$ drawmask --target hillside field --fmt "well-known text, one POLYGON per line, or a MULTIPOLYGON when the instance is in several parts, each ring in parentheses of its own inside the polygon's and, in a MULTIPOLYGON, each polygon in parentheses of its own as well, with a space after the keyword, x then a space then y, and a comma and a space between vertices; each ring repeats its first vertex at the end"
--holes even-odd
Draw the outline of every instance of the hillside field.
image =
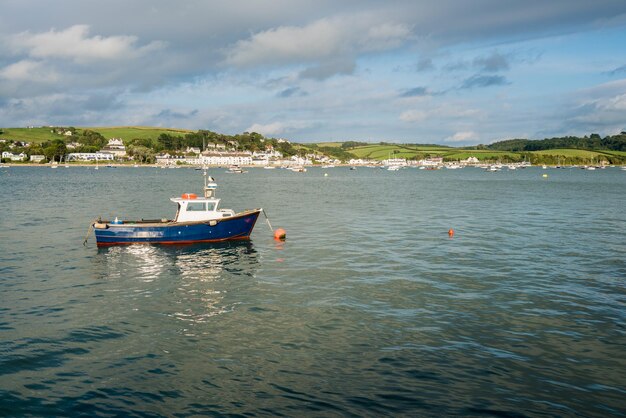
MULTIPOLYGON (((443 157, 445 161, 455 161, 464 160, 470 157, 475 157, 482 161, 501 162, 511 162, 529 160, 533 163, 546 164, 587 164, 598 163, 602 161, 617 164, 626 164, 626 151, 604 150, 591 150, 566 148, 519 152, 511 151, 503 151, 486 148, 476 149, 438 145, 424 145, 387 143, 369 144, 348 148, 342 148, 343 142, 322 142, 313 144, 297 143, 292 143, 293 148, 299 151, 308 152, 317 149, 325 149, 327 153, 331 155, 336 154, 330 150, 336 150, 341 159, 349 160, 351 155, 357 158, 382 161, 390 158, 421 159, 432 157, 443 157)), ((154 127, 130 126, 121 126, 117 127, 77 127, 78 134, 85 130, 91 130, 99 133, 108 139, 117 138, 127 141, 137 138, 150 138, 155 139, 164 134, 183 136, 194 131, 181 129, 154 127)), ((70 142, 72 137, 55 133, 53 127, 37 127, 35 128, 0 128, 1 133, 0 138, 9 140, 36 143, 60 139, 70 142)))
MULTIPOLYGON (((108 139, 113 138, 120 138, 124 140, 130 140, 136 138, 156 138, 163 133, 183 136, 186 134, 195 131, 187 130, 152 127, 76 127, 78 133, 85 130, 91 130, 99 133, 108 139)), ((39 143, 56 139, 70 139, 71 137, 56 134, 51 127, 38 127, 36 128, 1 128, 2 132, 1 138, 19 141, 39 143)))

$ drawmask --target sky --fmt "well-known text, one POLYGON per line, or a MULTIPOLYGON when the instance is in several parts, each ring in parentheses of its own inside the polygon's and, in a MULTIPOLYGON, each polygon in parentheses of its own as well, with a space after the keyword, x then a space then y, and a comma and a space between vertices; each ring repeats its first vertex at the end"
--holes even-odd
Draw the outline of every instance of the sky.
POLYGON ((298 142, 358 141, 371 142, 427 143, 457 146, 484 144, 511 138, 539 139, 567 135, 612 135, 626 130, 626 1, 622 0, 436 0, 377 1, 363 0, 227 0, 122 0, 0 0, 0 126, 157 126, 235 134, 247 131, 298 142))

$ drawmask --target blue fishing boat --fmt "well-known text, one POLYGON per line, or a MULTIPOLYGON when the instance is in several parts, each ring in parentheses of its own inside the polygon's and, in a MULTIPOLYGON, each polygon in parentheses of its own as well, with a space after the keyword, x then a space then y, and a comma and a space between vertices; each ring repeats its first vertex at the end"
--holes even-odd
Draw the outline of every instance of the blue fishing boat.
POLYGON ((205 179, 204 196, 200 197, 192 193, 185 193, 170 200, 178 205, 178 209, 174 219, 138 220, 132 221, 115 219, 111 221, 99 219, 92 224, 95 234, 97 246, 103 246, 137 244, 186 244, 206 242, 217 242, 233 240, 245 240, 249 238, 262 209, 254 209, 236 213, 231 209, 219 209, 220 200, 214 196, 218 185, 204 172, 205 179))

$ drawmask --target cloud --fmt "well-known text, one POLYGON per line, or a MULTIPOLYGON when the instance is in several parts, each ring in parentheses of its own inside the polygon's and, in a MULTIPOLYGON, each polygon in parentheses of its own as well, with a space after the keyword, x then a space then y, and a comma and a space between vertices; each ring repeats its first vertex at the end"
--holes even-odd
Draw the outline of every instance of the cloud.
POLYGON ((227 52, 225 63, 237 67, 246 67, 260 65, 268 65, 289 64, 333 60, 346 54, 353 55, 358 53, 388 50, 399 46, 411 36, 411 28, 405 24, 385 21, 381 22, 372 15, 358 15, 354 16, 321 18, 305 26, 280 26, 255 33, 250 38, 236 42, 227 52))
POLYGON ((496 75, 487 75, 477 74, 468 78, 464 81, 460 87, 460 89, 466 89, 481 88, 493 86, 505 85, 510 84, 504 76, 496 75))
POLYGON ((106 37, 98 36, 88 37, 89 31, 89 25, 75 25, 61 31, 52 29, 47 32, 37 33, 23 32, 9 37, 8 42, 9 47, 15 54, 25 54, 33 58, 71 59, 77 62, 87 62, 97 60, 117 60, 136 57, 163 47, 165 43, 159 42, 154 42, 141 47, 136 47, 137 37, 133 36, 114 36, 106 37))
MULTIPOLYGON (((208 128, 230 133, 240 132, 255 121, 269 122, 259 128, 287 133, 297 140, 364 136, 372 140, 416 136, 441 140, 456 131, 516 134, 529 128, 528 119, 537 122, 537 114, 556 114, 554 104, 582 83, 593 83, 597 73, 582 77, 575 71, 593 62, 613 63, 612 79, 623 78, 624 67, 618 67, 626 15, 626 3, 618 0, 555 0, 548 2, 508 2, 485 0, 470 5, 460 0, 423 1, 399 0, 392 2, 346 0, 339 2, 327 0, 189 1, 180 3, 163 0, 109 0, 105 2, 20 0, 2 2, 0 17, 0 119, 6 126, 40 122, 79 125, 167 122, 156 117, 169 118, 189 129, 208 128), (514 85, 504 90, 515 111, 506 111, 481 88, 509 84, 514 76, 504 72, 523 62, 521 52, 543 51, 542 65, 516 68, 514 85), (455 107, 458 115, 465 109, 481 109, 481 128, 470 118, 456 125, 455 107), (602 37, 613 40, 592 51, 602 37), (430 70, 451 70, 456 61, 456 74, 430 70), (453 89, 472 94, 444 94, 453 89), (199 113, 191 116, 188 109, 198 109, 199 113), (306 100, 293 100, 306 93, 306 100), (550 84, 549 92, 540 88, 550 84)), ((613 127, 620 118, 621 91, 560 103, 570 111, 540 121, 549 130, 567 120, 572 127, 606 119, 613 127)))
POLYGON ((420 72, 428 71, 434 69, 434 65, 432 59, 433 58, 427 58, 421 57, 418 61, 416 68, 417 71, 420 72))
POLYGON ((445 142, 461 142, 474 141, 478 140, 478 136, 475 132, 471 131, 462 131, 460 132, 456 132, 455 134, 444 139, 445 142))
POLYGON ((31 83, 46 82, 56 82, 59 77, 55 71, 48 68, 40 61, 26 60, 21 60, 6 67, 0 70, 0 78, 7 80, 11 82, 26 81, 31 83))
POLYGON ((349 75, 353 73, 356 66, 354 60, 344 59, 338 59, 308 68, 300 72, 299 78, 306 79, 324 80, 335 75, 349 75))
POLYGON ((575 107, 566 108, 560 117, 566 121, 566 125, 562 128, 568 131, 574 129, 581 132, 601 132, 616 133, 626 129, 626 121, 624 117, 626 113, 626 79, 622 79, 606 83, 579 91, 574 99, 577 103, 575 107))
POLYGON ((399 118, 401 121, 406 122, 411 122, 409 123, 425 121, 428 116, 428 113, 424 111, 418 110, 409 110, 402 112, 399 118))
POLYGON ((180 119, 188 119, 197 115, 199 111, 195 109, 188 112, 177 112, 170 109, 164 109, 158 113, 154 118, 161 119, 175 120, 180 119))
POLYGON ((410 123, 428 120, 457 120, 461 118, 475 118, 481 116, 481 111, 473 108, 465 108, 458 106, 446 104, 433 107, 431 105, 427 110, 411 109, 402 112, 399 118, 401 121, 410 123))
POLYGON ((285 98, 296 96, 305 96, 308 94, 307 93, 303 91, 298 87, 291 87, 286 89, 285 89, 278 93, 276 97, 285 98))
POLYGON ((495 52, 490 55, 485 57, 479 57, 475 58, 473 63, 480 71, 487 72, 496 72, 509 69, 509 58, 497 52, 495 52))
POLYGON ((406 90, 399 95, 399 97, 409 97, 424 96, 431 95, 426 87, 416 87, 406 90))
POLYGON ((283 123, 277 122, 264 125, 256 123, 251 126, 244 131, 249 132, 255 132, 260 134, 266 136, 280 135, 286 131, 286 127, 283 123))
POLYGON ((622 65, 622 66, 616 68, 610 71, 609 72, 608 74, 612 76, 618 75, 624 73, 626 73, 626 65, 622 65))

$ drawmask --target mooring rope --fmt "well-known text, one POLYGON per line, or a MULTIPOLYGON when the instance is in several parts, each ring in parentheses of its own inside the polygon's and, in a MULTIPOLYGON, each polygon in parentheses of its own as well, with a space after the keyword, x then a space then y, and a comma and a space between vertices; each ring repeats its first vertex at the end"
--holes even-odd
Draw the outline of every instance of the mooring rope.
POLYGON ((274 232, 274 230, 269 220, 269 218, 266 213, 266 211, 262 208, 261 210, 265 216, 266 222, 268 225, 271 231, 274 232))
POLYGON ((89 227, 86 235, 83 242, 83 245, 86 246, 88 239, 95 223, 98 219, 99 218, 95 218, 91 223, 89 227))

